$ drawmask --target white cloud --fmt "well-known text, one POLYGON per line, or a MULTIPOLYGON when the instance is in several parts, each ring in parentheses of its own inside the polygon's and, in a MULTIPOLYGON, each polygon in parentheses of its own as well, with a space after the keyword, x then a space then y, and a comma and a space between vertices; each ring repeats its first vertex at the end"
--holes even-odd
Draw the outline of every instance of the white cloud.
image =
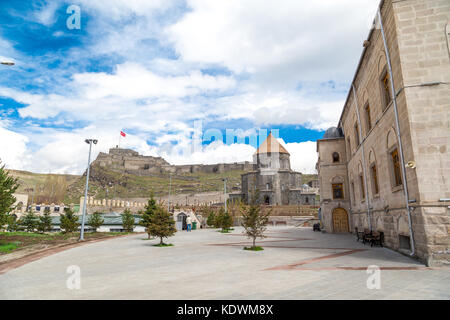
POLYGON ((308 174, 317 173, 315 167, 318 158, 316 150, 316 142, 312 141, 303 142, 297 143, 286 143, 281 139, 277 139, 288 151, 290 154, 291 170, 297 171, 308 174))
POLYGON ((337 1, 333 0, 311 1, 285 0, 281 3, 277 0, 269 0, 262 2, 258 0, 250 0, 243 2, 239 0, 219 1, 197 0, 187 0, 188 4, 192 11, 187 14, 177 23, 167 28, 167 34, 184 60, 202 63, 221 63, 237 73, 246 72, 265 78, 269 77, 270 82, 281 81, 285 84, 301 80, 315 80, 348 78, 350 74, 348 70, 356 65, 363 39, 368 33, 367 19, 374 16, 378 0, 345 0, 337 1))
POLYGON ((30 140, 25 136, 9 130, 5 128, 7 123, 0 120, 0 160, 2 161, 2 165, 6 165, 6 168, 13 169, 19 168, 23 168, 29 165, 31 159, 31 155, 27 151, 27 147, 26 145, 30 140))

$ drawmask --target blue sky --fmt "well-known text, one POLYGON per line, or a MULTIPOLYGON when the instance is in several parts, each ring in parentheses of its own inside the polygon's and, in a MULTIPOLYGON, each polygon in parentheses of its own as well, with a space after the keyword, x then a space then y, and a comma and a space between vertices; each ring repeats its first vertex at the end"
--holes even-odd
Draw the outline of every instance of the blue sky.
POLYGON ((292 167, 303 172, 313 172, 316 159, 315 144, 326 128, 337 124, 342 107, 378 2, 374 0, 325 0, 318 2, 290 0, 244 1, 171 0, 25 1, 1 0, 0 5, 0 59, 16 62, 12 67, 0 65, 0 157, 7 167, 40 172, 81 173, 85 167, 87 147, 83 142, 87 136, 100 139, 93 156, 120 143, 143 154, 163 157, 173 164, 229 162, 250 160, 256 146, 249 145, 249 137, 242 143, 225 141, 226 130, 233 130, 247 136, 256 135, 262 130, 278 130, 280 141, 290 150, 292 167), (204 142, 197 148, 191 138, 199 121, 204 134, 215 130, 222 133, 222 141, 204 142), (80 29, 69 29, 66 22, 70 15, 66 11, 71 4, 80 7, 80 29), (124 130, 128 137, 120 139, 119 130, 124 130))

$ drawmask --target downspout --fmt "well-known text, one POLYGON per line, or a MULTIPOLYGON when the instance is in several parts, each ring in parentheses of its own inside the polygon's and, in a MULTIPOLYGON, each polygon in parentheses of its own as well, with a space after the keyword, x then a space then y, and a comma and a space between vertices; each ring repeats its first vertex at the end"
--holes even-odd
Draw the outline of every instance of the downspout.
POLYGON ((409 203, 409 196, 406 176, 406 172, 403 154, 403 150, 400 130, 399 119, 396 97, 395 89, 394 84, 394 80, 390 58, 389 51, 383 25, 381 13, 381 9, 379 6, 378 11, 378 18, 380 23, 381 31, 382 36, 385 50, 386 58, 388 66, 390 79, 391 91, 393 102, 397 135, 398 140, 400 160, 402 171, 402 179, 407 212, 409 229, 410 235, 411 256, 415 256, 415 246, 413 232, 411 214, 411 209, 409 203))
POLYGON ((359 111, 356 93, 355 87, 353 83, 352 82, 352 87, 355 104, 356 111, 357 115, 359 130, 358 129, 359 139, 362 151, 363 169, 364 180, 365 190, 365 194, 367 206, 367 213, 369 228, 372 232, 372 226, 370 212, 370 207, 368 191, 368 186, 366 170, 366 162, 364 148, 364 141, 362 138, 362 129, 359 111))

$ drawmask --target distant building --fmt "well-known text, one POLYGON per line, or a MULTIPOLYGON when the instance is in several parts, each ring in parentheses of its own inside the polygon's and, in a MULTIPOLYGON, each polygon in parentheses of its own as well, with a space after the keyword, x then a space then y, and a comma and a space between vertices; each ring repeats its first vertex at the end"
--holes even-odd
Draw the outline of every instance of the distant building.
POLYGON ((380 5, 384 36, 377 18, 377 27, 372 29, 364 45, 364 49, 337 127, 329 128, 322 139, 317 141, 318 160, 317 167, 320 184, 320 198, 322 222, 327 232, 346 232, 367 229, 384 234, 385 246, 419 257, 430 265, 449 262, 450 250, 450 216, 449 203, 450 191, 450 86, 450 14, 448 2, 437 0, 411 1, 399 1, 385 0, 380 5))
MULTIPOLYGON (((258 189, 260 197, 259 201, 266 205, 315 205, 315 194, 303 193, 302 184, 302 173, 291 170, 290 163, 290 154, 270 133, 266 140, 260 146, 253 156, 253 170, 242 175, 241 180, 242 192, 240 196, 245 202, 249 202, 254 191, 258 189)), ((231 198, 235 199, 239 197, 238 193, 233 193, 231 198)))

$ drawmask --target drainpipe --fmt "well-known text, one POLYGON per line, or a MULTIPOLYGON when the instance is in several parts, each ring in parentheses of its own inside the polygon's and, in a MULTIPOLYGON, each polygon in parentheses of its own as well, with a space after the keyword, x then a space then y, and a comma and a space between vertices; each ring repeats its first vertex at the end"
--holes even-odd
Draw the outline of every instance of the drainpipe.
POLYGON ((379 6, 378 11, 378 18, 380 23, 381 31, 382 36, 385 50, 386 57, 390 78, 391 91, 393 103, 395 118, 396 127, 399 149, 400 160, 402 172, 402 179, 405 199, 407 212, 410 235, 411 256, 415 256, 415 246, 413 232, 411 214, 411 209, 409 203, 409 196, 406 176, 406 172, 403 154, 403 150, 400 130, 399 119, 396 97, 394 84, 394 80, 391 63, 385 32, 384 31, 381 13, 381 9, 379 6))
POLYGON ((370 212, 370 207, 368 191, 368 186, 366 168, 366 162, 364 148, 364 141, 362 138, 362 129, 359 111, 355 87, 353 83, 352 82, 352 87, 355 104, 356 111, 357 115, 359 130, 358 129, 359 139, 360 143, 362 152, 362 162, 364 179, 366 204, 367 204, 367 213, 369 228, 372 232, 372 226, 370 212))

